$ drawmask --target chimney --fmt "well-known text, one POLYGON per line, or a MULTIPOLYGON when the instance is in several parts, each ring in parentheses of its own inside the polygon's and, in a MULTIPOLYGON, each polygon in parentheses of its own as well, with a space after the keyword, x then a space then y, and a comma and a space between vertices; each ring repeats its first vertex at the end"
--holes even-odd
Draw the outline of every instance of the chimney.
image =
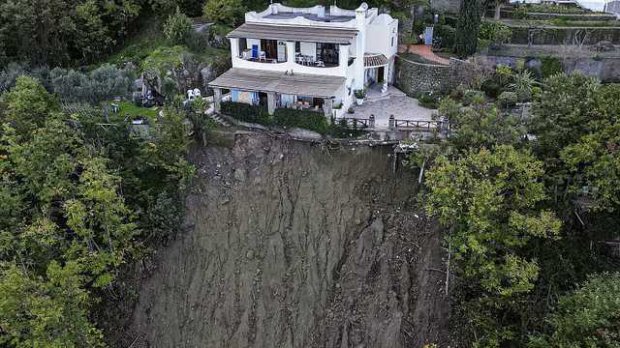
POLYGON ((366 15, 368 7, 368 6, 364 1, 355 11, 356 22, 358 27, 365 26, 366 22, 366 15))

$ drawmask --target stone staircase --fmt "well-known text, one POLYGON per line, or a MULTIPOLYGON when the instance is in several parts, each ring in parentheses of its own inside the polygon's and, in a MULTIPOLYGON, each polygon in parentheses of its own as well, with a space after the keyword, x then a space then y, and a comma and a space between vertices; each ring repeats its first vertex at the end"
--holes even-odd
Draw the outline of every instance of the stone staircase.
POLYGON ((218 114, 214 113, 210 114, 207 116, 210 118, 218 124, 224 127, 230 127, 231 125, 228 121, 223 118, 218 114))
POLYGON ((366 96, 366 102, 372 103, 378 101, 390 99, 392 97, 402 97, 406 96, 405 93, 392 86, 388 86, 387 84, 383 84, 380 88, 378 87, 374 87, 369 89, 366 96))
POLYGON ((201 32, 205 30, 213 24, 213 23, 199 20, 195 20, 192 24, 192 30, 195 32, 201 32))

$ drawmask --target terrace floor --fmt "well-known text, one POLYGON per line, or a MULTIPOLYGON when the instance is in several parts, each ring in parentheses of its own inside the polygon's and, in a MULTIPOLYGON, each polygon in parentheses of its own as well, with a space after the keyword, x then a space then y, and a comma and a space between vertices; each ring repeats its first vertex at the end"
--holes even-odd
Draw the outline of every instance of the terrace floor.
POLYGON ((392 114, 396 120, 425 121, 432 121, 432 115, 437 111, 425 108, 419 105, 418 100, 407 96, 401 91, 390 85, 387 95, 381 96, 380 93, 371 89, 367 95, 367 99, 362 106, 353 105, 354 114, 345 114, 346 118, 368 119, 371 115, 375 115, 375 128, 380 130, 389 129, 389 119, 392 114))
POLYGON ((303 17, 309 20, 315 21, 328 22, 344 22, 349 21, 355 18, 354 16, 332 16, 327 13, 322 17, 317 16, 316 14, 296 12, 279 12, 281 13, 267 15, 265 18, 272 19, 292 19, 298 17, 303 17))

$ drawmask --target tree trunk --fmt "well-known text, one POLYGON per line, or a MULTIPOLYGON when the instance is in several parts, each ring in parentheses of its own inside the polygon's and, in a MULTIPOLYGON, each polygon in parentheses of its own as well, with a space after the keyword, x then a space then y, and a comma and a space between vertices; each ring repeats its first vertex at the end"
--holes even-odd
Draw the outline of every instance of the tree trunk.
POLYGON ((502 3, 497 3, 495 7, 494 19, 496 20, 500 20, 501 16, 501 11, 502 3))
POLYGON ((412 36, 414 36, 416 35, 415 30, 415 19, 416 5, 411 5, 411 18, 412 22, 411 23, 412 27, 411 28, 411 32, 412 36))

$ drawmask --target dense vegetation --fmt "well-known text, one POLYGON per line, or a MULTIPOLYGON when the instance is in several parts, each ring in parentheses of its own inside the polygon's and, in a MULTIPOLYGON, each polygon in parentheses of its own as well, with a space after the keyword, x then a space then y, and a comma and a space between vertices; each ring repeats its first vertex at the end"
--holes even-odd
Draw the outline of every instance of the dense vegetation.
MULTIPOLYGON (((453 134, 439 153, 426 154, 425 163, 433 163, 426 176, 426 190, 423 200, 428 212, 446 227, 445 245, 451 259, 450 268, 454 281, 452 285, 454 339, 464 346, 491 347, 618 347, 620 343, 619 289, 618 256, 609 246, 617 245, 620 235, 618 210, 620 206, 620 131, 618 120, 620 113, 620 85, 602 85, 594 79, 579 75, 556 74, 538 84, 526 70, 516 73, 500 65, 491 81, 502 90, 497 104, 471 90, 456 92, 441 101, 440 112, 451 120, 453 134), (533 100, 531 116, 524 118, 510 111, 516 100, 533 100), (500 97, 512 92, 514 101, 508 105, 500 97)), ((423 163, 414 157, 413 163, 423 163)))
POLYGON ((179 228, 182 209, 182 193, 192 174, 192 167, 184 160, 188 143, 181 121, 185 116, 172 109, 166 110, 165 116, 150 127, 149 136, 136 136, 129 120, 118 114, 105 115, 95 108, 70 115, 61 111, 58 100, 32 77, 18 77, 15 87, 1 97, 0 164, 0 311, 0 345, 11 347, 94 347, 103 345, 102 333, 94 324, 94 316, 89 311, 103 296, 114 291, 116 279, 122 266, 144 253, 148 247, 169 239, 179 228))
MULTIPOLYGON (((181 226, 183 195, 194 169, 185 159, 190 140, 185 132, 191 119, 196 130, 208 127, 200 115, 207 105, 200 101, 183 105, 183 92, 201 85, 201 69, 208 66, 215 70, 227 53, 222 33, 240 22, 246 10, 263 10, 269 2, 254 0, 111 0, 8 0, 0 3, 0 264, 0 347, 99 347, 105 344, 97 305, 121 291, 120 276, 134 262, 175 235, 181 226), (137 75, 162 96, 165 106, 145 108, 131 99, 137 75), (199 16, 218 24, 204 36, 194 32, 191 17, 199 16), (145 119, 144 125, 132 125, 134 118, 145 119)), ((453 135, 436 151, 422 154, 424 165, 430 165, 422 199, 428 213, 446 228, 445 245, 449 255, 454 337, 459 346, 498 347, 620 347, 620 317, 618 260, 607 246, 617 245, 620 201, 620 86, 602 84, 585 76, 556 74, 562 69, 558 59, 546 58, 539 72, 498 66, 476 85, 454 90, 450 96, 424 95, 423 103, 440 104, 441 113, 451 121, 453 135), (531 116, 525 119, 512 109, 520 102, 533 102, 531 116)), ((479 42, 500 45, 508 40, 510 30, 496 22, 481 23, 483 0, 464 0, 459 19, 443 17, 437 29, 443 44, 462 56, 474 54, 479 42)), ((330 126, 322 115, 312 113, 300 118, 300 111, 278 110, 273 117, 250 106, 225 102, 223 109, 241 120, 285 127, 302 127, 343 137, 355 133, 344 124, 330 126)), ((410 9, 427 6, 429 2, 374 0, 368 3, 391 11, 406 20, 410 9)), ((414 37, 430 18, 413 18, 414 37)), ((295 6, 314 6, 315 0, 291 0, 284 3, 295 6)), ((358 1, 338 2, 339 7, 356 8, 358 1)))

